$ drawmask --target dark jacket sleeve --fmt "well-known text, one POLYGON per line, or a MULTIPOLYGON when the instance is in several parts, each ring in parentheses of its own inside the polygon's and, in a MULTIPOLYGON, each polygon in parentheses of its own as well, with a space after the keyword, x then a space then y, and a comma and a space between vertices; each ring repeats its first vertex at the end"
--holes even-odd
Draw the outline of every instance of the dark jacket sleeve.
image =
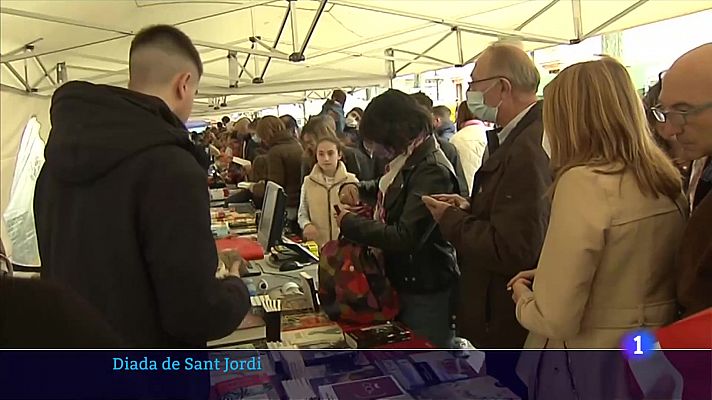
POLYGON ((536 267, 548 224, 550 202, 546 193, 551 183, 551 176, 548 165, 548 159, 541 146, 533 141, 525 141, 511 153, 496 196, 492 203, 489 220, 482 220, 453 207, 446 210, 439 224, 444 237, 454 244, 462 259, 476 260, 468 264, 488 269, 495 273, 510 277, 522 270, 536 267))
POLYGON ((161 322, 165 330, 177 338, 189 343, 199 344, 228 335, 235 330, 246 314, 250 305, 248 292, 241 279, 232 277, 219 281, 215 276, 218 262, 216 247, 210 228, 209 199, 204 176, 193 160, 185 157, 161 168, 153 169, 142 189, 143 196, 140 201, 140 219, 142 247, 150 276, 155 289, 161 322))
POLYGON ((400 195, 407 196, 402 213, 394 224, 386 224, 353 214, 345 216, 341 225, 341 233, 347 238, 360 243, 388 251, 408 253, 414 250, 422 240, 427 231, 434 223, 432 216, 422 201, 419 195, 424 194, 451 193, 454 189, 450 173, 445 167, 435 164, 425 164, 413 175, 400 195))

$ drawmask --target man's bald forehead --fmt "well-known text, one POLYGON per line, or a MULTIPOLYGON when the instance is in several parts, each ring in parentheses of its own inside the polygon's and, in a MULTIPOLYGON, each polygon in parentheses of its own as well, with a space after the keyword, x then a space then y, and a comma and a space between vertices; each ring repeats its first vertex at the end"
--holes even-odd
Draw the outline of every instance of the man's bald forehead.
POLYGON ((708 101, 712 88, 712 43, 700 46, 686 53, 673 63, 672 67, 664 74, 661 96, 661 100, 668 106, 673 106, 679 103, 692 103, 708 101))

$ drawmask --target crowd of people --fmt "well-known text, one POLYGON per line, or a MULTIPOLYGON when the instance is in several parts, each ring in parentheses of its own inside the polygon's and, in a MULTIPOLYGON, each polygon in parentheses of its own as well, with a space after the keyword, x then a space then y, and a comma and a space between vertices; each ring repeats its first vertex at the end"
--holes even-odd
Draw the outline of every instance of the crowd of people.
MULTIPOLYGON (((401 301, 400 320, 439 347, 450 347, 455 336, 466 338, 478 348, 617 348, 623 333, 638 327, 659 327, 712 306, 712 196, 708 194, 712 183, 712 71, 712 44, 702 45, 679 58, 642 100, 624 66, 608 56, 566 67, 545 89, 543 101, 536 96, 541 78, 531 58, 518 47, 495 43, 478 55, 465 101, 458 105, 454 123, 449 108, 436 105, 424 94, 389 90, 373 99, 365 109, 353 108, 346 114, 347 93, 335 89, 319 115, 310 117, 302 127, 289 115, 232 121, 227 117, 200 135, 188 135, 183 124, 187 121, 202 72, 200 59, 188 37, 173 27, 153 26, 138 33, 131 45, 129 89, 72 81, 56 91, 52 103, 52 129, 47 146, 47 160, 37 184, 35 211, 43 280, 64 284, 92 304, 124 340, 136 347, 204 346, 206 341, 232 332, 248 310, 249 298, 235 266, 222 280, 214 277, 218 257, 209 226, 205 173, 210 165, 216 166, 215 183, 253 182, 239 197, 261 204, 265 181, 273 181, 286 189, 289 228, 320 245, 340 237, 381 250, 386 272, 401 301), (355 211, 366 204, 374 208, 372 219, 355 211), (235 156, 250 161, 249 167, 231 161, 235 156)), ((535 361, 540 374, 574 368, 591 360, 548 353, 535 361)), ((594 390, 600 382, 581 379, 574 390, 594 390)))

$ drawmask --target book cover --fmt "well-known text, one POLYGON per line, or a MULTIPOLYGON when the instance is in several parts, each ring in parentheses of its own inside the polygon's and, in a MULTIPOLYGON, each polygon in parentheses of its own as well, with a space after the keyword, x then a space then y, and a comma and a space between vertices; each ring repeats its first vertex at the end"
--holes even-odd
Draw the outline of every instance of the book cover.
POLYGON ((255 375, 243 376, 221 382, 215 385, 215 391, 219 399, 279 399, 284 397, 284 390, 281 385, 279 377, 271 377, 266 374, 253 374, 255 375))
POLYGON ((479 375, 466 359, 453 357, 449 352, 435 351, 410 355, 415 367, 423 378, 426 384, 430 385, 467 379, 474 378, 479 375))
POLYGON ((309 382, 313 389, 317 392, 319 391, 319 387, 341 383, 366 379, 383 375, 381 371, 374 366, 366 366, 368 367, 358 369, 351 371, 334 374, 327 370, 322 376, 309 379, 309 382))
POLYGON ((362 328, 350 331, 345 334, 345 340, 349 347, 362 349, 367 348, 373 348, 389 344, 406 341, 411 339, 411 331, 398 322, 390 322, 388 323, 362 328))
POLYGON ((333 324, 333 325, 287 331, 281 333, 282 341, 302 348, 315 345, 326 346, 342 343, 345 338, 341 329, 337 324, 333 324))
POLYGON ((282 332, 294 330, 311 328, 337 325, 330 320, 324 313, 314 314, 316 313, 302 313, 286 314, 282 313, 281 328, 282 332))
POLYGON ((341 383, 324 386, 319 387, 319 393, 322 399, 337 400, 365 400, 388 399, 413 399, 396 381, 392 376, 381 376, 361 380, 341 383))

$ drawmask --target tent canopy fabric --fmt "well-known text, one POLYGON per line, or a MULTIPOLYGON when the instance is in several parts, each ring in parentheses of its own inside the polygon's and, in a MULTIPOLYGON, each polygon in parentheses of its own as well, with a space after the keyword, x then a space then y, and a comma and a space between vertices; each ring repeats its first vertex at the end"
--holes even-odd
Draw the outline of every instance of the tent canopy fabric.
POLYGON ((87 80, 98 83, 125 85, 128 79, 128 48, 133 35, 145 26, 158 23, 176 25, 194 40, 205 65, 196 111, 197 115, 212 111, 208 100, 225 96, 228 109, 251 109, 303 99, 307 90, 385 85, 395 76, 466 64, 491 43, 498 40, 516 40, 526 51, 561 44, 576 43, 589 37, 712 8, 712 1, 704 0, 473 0, 466 1, 340 0, 188 1, 111 0, 99 1, 4 1, 0 7, 2 84, 46 95, 56 89, 59 78, 87 80), (66 68, 66 77, 56 72, 58 63, 66 68))

